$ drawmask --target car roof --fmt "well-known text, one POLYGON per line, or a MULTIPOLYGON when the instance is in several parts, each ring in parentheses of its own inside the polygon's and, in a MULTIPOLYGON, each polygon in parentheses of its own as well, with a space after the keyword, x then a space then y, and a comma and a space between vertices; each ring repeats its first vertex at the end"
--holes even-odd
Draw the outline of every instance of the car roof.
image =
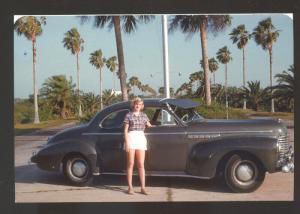
MULTIPOLYGON (((167 103, 182 108, 186 109, 190 108, 194 108, 200 105, 198 102, 193 101, 189 99, 185 99, 169 98, 145 98, 143 99, 145 107, 150 106, 155 106, 159 107, 167 103)), ((108 106, 108 108, 112 108, 129 107, 130 105, 130 101, 122 101, 108 106)))
POLYGON ((160 100, 161 103, 166 103, 186 109, 190 108, 194 108, 200 105, 198 102, 193 101, 189 99, 177 99, 168 98, 160 100))

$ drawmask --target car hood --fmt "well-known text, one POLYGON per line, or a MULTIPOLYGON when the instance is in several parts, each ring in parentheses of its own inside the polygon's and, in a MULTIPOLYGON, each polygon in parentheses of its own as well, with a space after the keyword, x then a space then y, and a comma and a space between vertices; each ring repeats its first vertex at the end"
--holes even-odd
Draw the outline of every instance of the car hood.
POLYGON ((72 138, 76 138, 80 137, 82 132, 83 132, 87 129, 88 125, 89 124, 84 124, 73 127, 65 129, 57 133, 48 139, 48 144, 52 143, 56 143, 61 141, 67 138, 69 139, 72 138))
POLYGON ((216 119, 206 119, 204 120, 194 121, 190 124, 190 128, 194 131, 199 130, 200 127, 202 131, 213 132, 217 132, 221 133, 225 132, 248 133, 253 133, 257 132, 258 133, 266 132, 272 133, 276 135, 280 132, 286 132, 286 128, 283 124, 281 120, 269 119, 258 119, 236 120, 216 119))

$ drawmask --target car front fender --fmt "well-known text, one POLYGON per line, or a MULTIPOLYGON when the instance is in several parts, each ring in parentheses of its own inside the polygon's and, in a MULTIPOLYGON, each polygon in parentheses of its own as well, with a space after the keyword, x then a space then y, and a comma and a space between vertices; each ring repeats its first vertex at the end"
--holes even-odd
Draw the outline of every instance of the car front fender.
POLYGON ((217 168, 222 161, 226 161, 225 157, 231 154, 236 153, 246 153, 254 157, 262 164, 266 171, 273 172, 276 170, 277 152, 277 141, 275 138, 265 137, 255 137, 229 137, 216 140, 209 140, 204 142, 200 142, 194 145, 191 149, 189 153, 187 165, 187 173, 201 177, 212 178, 216 175, 217 168))

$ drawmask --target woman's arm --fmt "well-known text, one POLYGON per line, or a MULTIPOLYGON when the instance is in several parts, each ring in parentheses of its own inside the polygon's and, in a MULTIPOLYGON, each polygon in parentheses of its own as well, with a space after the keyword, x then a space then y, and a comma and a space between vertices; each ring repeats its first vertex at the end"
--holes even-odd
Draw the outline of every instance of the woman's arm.
POLYGON ((148 121, 147 120, 146 126, 148 127, 152 127, 152 124, 148 121))
POLYGON ((124 123, 124 143, 126 152, 129 152, 128 139, 128 132, 129 124, 128 123, 124 123))

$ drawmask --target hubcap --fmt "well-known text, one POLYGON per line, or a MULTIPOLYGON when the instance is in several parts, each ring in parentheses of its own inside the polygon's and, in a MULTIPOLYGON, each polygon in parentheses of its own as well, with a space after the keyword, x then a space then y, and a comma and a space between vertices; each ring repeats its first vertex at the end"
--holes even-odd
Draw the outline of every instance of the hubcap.
POLYGON ((242 162, 244 163, 239 164, 236 169, 236 178, 241 182, 247 182, 253 179, 255 173, 254 169, 250 163, 242 162))
POLYGON ((73 174, 77 177, 82 177, 86 174, 87 170, 87 166, 85 161, 81 160, 76 160, 72 165, 72 170, 73 174))

